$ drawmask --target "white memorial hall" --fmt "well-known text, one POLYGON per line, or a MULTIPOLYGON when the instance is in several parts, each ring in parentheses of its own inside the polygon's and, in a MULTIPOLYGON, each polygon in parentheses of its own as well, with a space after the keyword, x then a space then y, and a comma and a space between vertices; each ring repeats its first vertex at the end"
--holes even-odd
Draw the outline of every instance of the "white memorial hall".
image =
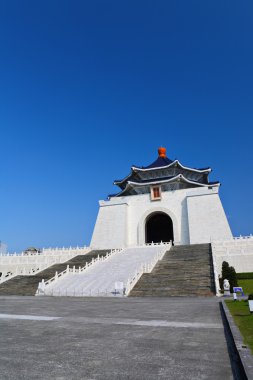
POLYGON ((132 166, 130 174, 123 179, 113 182, 121 189, 117 194, 109 196, 108 200, 100 202, 100 208, 91 243, 92 247, 100 249, 109 248, 129 247, 152 242, 156 243, 173 241, 175 245, 209 243, 213 240, 228 240, 232 238, 231 231, 219 197, 220 182, 209 182, 209 175, 212 168, 204 168, 196 169, 185 166, 177 160, 171 160, 167 157, 165 148, 158 148, 159 157, 147 167, 140 167, 132 166))
POLYGON ((177 160, 170 160, 164 147, 159 147, 156 160, 147 166, 132 166, 130 172, 125 178, 113 182, 118 188, 118 192, 108 196, 108 199, 99 201, 99 210, 90 245, 83 247, 29 249, 19 254, 0 254, 0 295, 13 295, 109 297, 161 297, 184 296, 221 296, 219 280, 222 262, 226 261, 235 268, 237 272, 253 272, 253 236, 233 237, 228 221, 219 196, 220 183, 208 180, 212 168, 192 168, 177 160))

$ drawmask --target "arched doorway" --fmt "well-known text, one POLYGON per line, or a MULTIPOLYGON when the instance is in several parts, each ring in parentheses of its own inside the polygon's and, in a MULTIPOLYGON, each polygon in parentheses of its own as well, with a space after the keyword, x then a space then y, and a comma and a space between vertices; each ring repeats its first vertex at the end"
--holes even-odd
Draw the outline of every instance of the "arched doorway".
POLYGON ((155 212, 148 216, 146 220, 145 233, 145 242, 148 243, 160 243, 161 241, 165 242, 174 241, 173 227, 173 223, 171 218, 166 214, 162 212, 155 212))

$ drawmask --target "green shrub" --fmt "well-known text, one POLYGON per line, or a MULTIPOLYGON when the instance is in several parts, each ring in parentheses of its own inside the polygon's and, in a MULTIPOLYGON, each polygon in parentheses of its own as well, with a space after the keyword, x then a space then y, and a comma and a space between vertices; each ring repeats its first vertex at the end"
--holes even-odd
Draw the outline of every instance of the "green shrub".
POLYGON ((245 279, 253 279, 253 272, 248 272, 246 273, 237 273, 237 278, 238 280, 245 279))
POLYGON ((253 300, 253 294, 249 294, 248 299, 249 300, 253 300))
POLYGON ((224 261, 222 264, 222 286, 223 288, 223 283, 224 279, 227 279, 229 281, 230 285, 230 292, 233 292, 233 287, 237 287, 238 285, 236 272, 234 268, 235 267, 229 266, 228 262, 224 261))

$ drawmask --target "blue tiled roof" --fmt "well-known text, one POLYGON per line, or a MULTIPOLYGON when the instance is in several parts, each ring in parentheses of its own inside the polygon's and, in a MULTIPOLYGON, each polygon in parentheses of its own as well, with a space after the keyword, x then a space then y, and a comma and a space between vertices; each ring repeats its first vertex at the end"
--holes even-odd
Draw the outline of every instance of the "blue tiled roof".
MULTIPOLYGON (((148 166, 144 167, 139 167, 139 168, 143 169, 155 168, 160 167, 166 166, 172 163, 173 161, 166 157, 161 157, 159 156, 153 163, 148 166)), ((136 165, 136 168, 138 168, 138 167, 136 165)))

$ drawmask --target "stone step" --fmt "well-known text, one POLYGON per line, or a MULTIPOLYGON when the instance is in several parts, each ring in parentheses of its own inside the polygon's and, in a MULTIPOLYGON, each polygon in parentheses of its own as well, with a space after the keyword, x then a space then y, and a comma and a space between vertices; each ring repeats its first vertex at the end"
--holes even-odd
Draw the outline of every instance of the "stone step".
POLYGON ((94 250, 84 255, 79 255, 71 259, 64 263, 55 264, 49 267, 33 276, 17 276, 7 281, 0 285, 0 295, 16 295, 31 296, 35 295, 39 283, 43 279, 46 281, 53 277, 56 271, 59 273, 63 271, 67 268, 67 264, 71 267, 76 266, 76 268, 85 266, 86 262, 89 263, 99 255, 104 257, 109 250, 94 250))
POLYGON ((170 259, 183 259, 200 258, 198 259, 205 258, 207 254, 208 256, 208 252, 201 252, 197 254, 195 253, 197 252, 175 252, 177 253, 173 252, 170 251, 166 253, 165 258, 170 259))
POLYGON ((174 266, 179 267, 183 264, 183 265, 187 265, 190 267, 196 267, 196 260, 198 261, 198 265, 201 266, 203 266, 210 265, 210 264, 209 260, 203 260, 201 261, 197 259, 191 260, 174 259, 172 260, 164 260, 163 259, 162 264, 160 260, 157 265, 159 266, 160 262, 164 267, 164 265, 168 265, 172 267, 174 266))
POLYGON ((212 291, 209 290, 193 291, 188 292, 183 290, 179 292, 177 290, 176 292, 159 290, 160 291, 156 293, 151 291, 152 292, 146 291, 137 291, 132 294, 131 293, 131 297, 187 297, 191 296, 194 297, 198 296, 201 297, 206 296, 204 297, 209 297, 214 295, 212 291))
POLYGON ((197 275, 200 273, 204 275, 210 275, 211 271, 212 273, 212 269, 211 267, 201 271, 201 267, 199 271, 197 271, 195 267, 194 270, 193 270, 178 268, 178 271, 177 268, 170 269, 170 268, 168 269, 160 267, 158 268, 153 270, 152 273, 157 275, 162 274, 170 276, 178 274, 182 274, 183 275, 188 273, 189 274, 195 276, 193 275, 197 275))
POLYGON ((195 266, 197 265, 179 264, 174 263, 172 264, 168 264, 167 262, 163 263, 164 262, 160 263, 160 261, 156 266, 156 271, 160 270, 172 271, 176 271, 180 270, 184 272, 189 271, 187 272, 196 271, 200 271, 200 269, 203 270, 210 271, 211 265, 212 264, 208 263, 205 265, 198 265, 198 267, 195 266))
POLYGON ((193 292, 197 292, 201 290, 205 290, 212 291, 212 286, 205 284, 207 285, 199 285, 184 287, 175 287, 169 286, 166 284, 161 284, 159 287, 159 285, 151 287, 140 286, 135 288, 131 293, 131 296, 135 294, 134 293, 141 291, 145 291, 150 292, 157 293, 161 291, 175 292, 179 294, 183 293, 181 292, 186 292, 190 293, 193 292))
POLYGON ((185 286, 180 285, 176 286, 172 284, 156 284, 155 286, 151 286, 148 288, 144 286, 141 286, 141 285, 135 288, 136 291, 145 290, 156 292, 163 290, 170 291, 183 291, 188 292, 201 290, 205 290, 209 289, 210 291, 210 284, 193 284, 185 286))
POLYGON ((152 276, 148 277, 148 274, 142 276, 142 283, 148 284, 148 283, 152 284, 157 283, 172 283, 177 284, 182 283, 183 280, 186 284, 190 282, 191 283, 199 283, 206 282, 210 283, 210 276, 204 276, 206 277, 201 276, 197 277, 177 277, 175 278, 162 275, 155 276, 151 277, 152 276))
POLYGON ((203 275, 203 273, 210 274, 210 272, 212 269, 211 265, 208 265, 201 267, 196 268, 196 266, 192 267, 186 266, 175 266, 177 265, 172 266, 165 264, 167 265, 158 264, 160 265, 157 265, 153 272, 154 273, 158 273, 163 272, 166 274, 170 274, 170 273, 174 274, 179 273, 190 273, 188 274, 200 273, 200 271, 203 275))
POLYGON ((202 244, 200 245, 178 246, 172 247, 170 251, 166 252, 163 258, 156 264, 151 273, 147 274, 143 274, 130 293, 130 296, 141 297, 147 296, 160 297, 191 295, 198 296, 209 296, 214 295, 214 283, 211 254, 211 244, 202 244))
POLYGON ((204 252, 203 251, 201 252, 191 251, 193 252, 185 252, 187 251, 182 252, 176 251, 178 252, 172 251, 168 257, 172 257, 185 258, 189 257, 187 258, 193 257, 191 258, 198 257, 200 258, 204 256, 202 255, 208 254, 208 251, 204 252))

